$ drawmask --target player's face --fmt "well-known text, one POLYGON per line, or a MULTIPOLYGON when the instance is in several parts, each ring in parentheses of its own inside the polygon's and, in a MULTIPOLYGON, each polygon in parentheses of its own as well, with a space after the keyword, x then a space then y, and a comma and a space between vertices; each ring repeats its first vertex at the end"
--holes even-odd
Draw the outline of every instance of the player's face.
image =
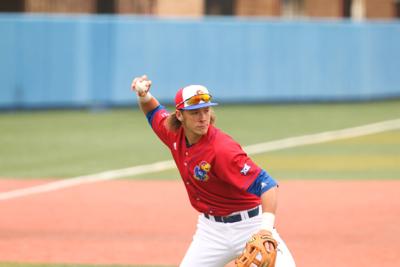
POLYGON ((202 109, 189 110, 181 111, 182 117, 181 121, 185 131, 185 134, 190 140, 192 136, 195 139, 199 138, 203 135, 207 134, 208 129, 210 124, 211 116, 211 111, 210 107, 200 108, 202 109))

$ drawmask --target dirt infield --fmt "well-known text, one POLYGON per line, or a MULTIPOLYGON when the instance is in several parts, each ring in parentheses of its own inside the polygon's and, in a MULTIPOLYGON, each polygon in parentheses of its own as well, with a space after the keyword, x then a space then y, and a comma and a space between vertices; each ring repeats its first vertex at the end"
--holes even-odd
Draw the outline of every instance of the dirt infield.
MULTIPOLYGON (((95 183, 48 193, 39 194, 10 200, 0 201, 0 262, 59 263, 122 264, 145 264, 178 265, 191 239, 195 226, 197 214, 190 206, 183 186, 180 181, 129 181, 121 180, 95 183)), ((278 230, 291 250, 299 267, 368 266, 392 267, 400 266, 400 181, 284 181, 280 186, 278 215, 277 220, 278 230)), ((6 191, 47 181, 30 181, 0 180, 0 191, 6 191)))

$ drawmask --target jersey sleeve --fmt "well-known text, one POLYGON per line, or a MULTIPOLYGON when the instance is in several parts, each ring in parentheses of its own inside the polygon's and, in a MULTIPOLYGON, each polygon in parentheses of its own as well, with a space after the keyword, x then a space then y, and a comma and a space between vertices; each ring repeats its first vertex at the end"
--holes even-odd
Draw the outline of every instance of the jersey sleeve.
POLYGON ((151 111, 146 114, 146 119, 147 117, 148 122, 153 130, 162 142, 169 147, 171 147, 172 142, 173 138, 173 133, 167 130, 165 126, 165 121, 166 119, 169 115, 169 113, 164 106, 160 105, 158 107, 151 111))
POLYGON ((261 171, 255 180, 250 186, 247 191, 259 197, 265 192, 274 187, 278 186, 278 184, 275 179, 270 176, 265 170, 261 170, 261 171))
POLYGON ((249 187, 257 178, 261 170, 261 168, 254 163, 243 150, 239 144, 229 137, 226 137, 219 145, 215 146, 215 150, 216 154, 215 160, 216 164, 215 163, 216 174, 222 179, 236 187, 242 190, 246 191, 249 187))

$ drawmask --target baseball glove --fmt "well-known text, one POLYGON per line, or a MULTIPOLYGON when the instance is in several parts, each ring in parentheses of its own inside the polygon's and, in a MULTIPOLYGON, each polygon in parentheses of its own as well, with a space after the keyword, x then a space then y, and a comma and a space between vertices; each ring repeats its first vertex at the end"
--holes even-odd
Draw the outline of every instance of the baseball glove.
POLYGON ((270 232, 263 230, 253 235, 250 240, 246 244, 246 246, 243 252, 235 261, 236 267, 248 267, 252 266, 263 267, 274 267, 275 265, 276 254, 277 244, 276 240, 273 238, 270 232), (273 249, 268 252, 266 248, 269 246, 268 242, 272 244, 273 249))

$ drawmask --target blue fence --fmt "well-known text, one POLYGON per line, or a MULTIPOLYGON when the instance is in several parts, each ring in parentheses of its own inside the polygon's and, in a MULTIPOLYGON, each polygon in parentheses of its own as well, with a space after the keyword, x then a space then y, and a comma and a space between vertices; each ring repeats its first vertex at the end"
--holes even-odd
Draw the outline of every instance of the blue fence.
POLYGON ((372 22, 356 23, 349 21, 289 21, 211 17, 200 19, 163 19, 151 17, 119 16, 58 16, 5 14, 0 16, 0 108, 78 106, 124 105, 134 102, 135 98, 129 90, 132 77, 147 73, 153 81, 153 94, 163 101, 171 102, 177 89, 188 84, 205 84, 220 102, 275 101, 299 101, 362 100, 379 98, 400 97, 400 22, 372 22))

